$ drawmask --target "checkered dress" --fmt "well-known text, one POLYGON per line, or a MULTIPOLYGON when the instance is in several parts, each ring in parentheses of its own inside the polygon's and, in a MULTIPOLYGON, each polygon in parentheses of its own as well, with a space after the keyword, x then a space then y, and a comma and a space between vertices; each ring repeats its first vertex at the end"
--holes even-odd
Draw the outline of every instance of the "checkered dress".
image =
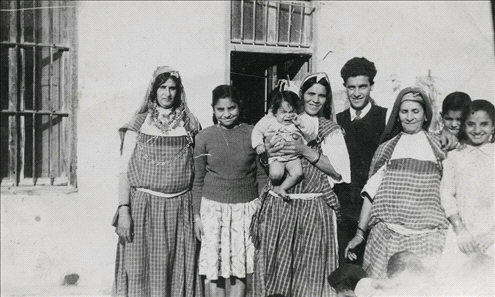
MULTIPOLYGON (((256 248, 255 259, 255 271, 253 277, 255 296, 330 296, 335 295, 327 281, 328 275, 337 268, 338 262, 336 231, 336 223, 334 210, 339 208, 338 200, 328 182, 326 175, 303 158, 302 163, 305 179, 288 192, 291 193, 323 193, 324 197, 311 200, 293 200, 286 202, 280 198, 272 196, 265 191, 261 207, 253 219, 251 231, 256 248)), ((336 129, 341 128, 336 124, 320 117, 319 122, 319 137, 322 139, 336 129)), ((313 148, 322 152, 319 143, 313 143, 313 148)))
POLYGON ((430 144, 438 160, 438 163, 413 159, 398 159, 390 160, 393 150, 401 135, 381 145, 375 155, 371 170, 372 174, 382 166, 375 168, 381 164, 386 164, 386 170, 382 182, 374 199, 370 214, 370 220, 371 232, 366 247, 363 266, 371 277, 380 277, 385 273, 388 260, 394 253, 405 250, 413 252, 423 256, 440 255, 444 246, 448 226, 448 222, 442 207, 440 199, 441 161, 445 156, 441 150, 438 142, 430 135, 426 134, 430 144), (387 223, 396 224, 412 230, 421 230, 426 229, 437 230, 429 233, 414 235, 403 235, 389 229, 387 223))
POLYGON ((197 243, 194 233, 192 205, 192 195, 190 191, 173 198, 160 197, 135 189, 141 187, 164 193, 176 193, 189 189, 192 183, 193 171, 191 139, 185 136, 169 137, 144 135, 138 132, 137 145, 132 155, 129 166, 128 179, 131 187, 130 200, 134 235, 132 243, 118 244, 113 295, 119 296, 203 296, 203 291, 197 270, 197 243))

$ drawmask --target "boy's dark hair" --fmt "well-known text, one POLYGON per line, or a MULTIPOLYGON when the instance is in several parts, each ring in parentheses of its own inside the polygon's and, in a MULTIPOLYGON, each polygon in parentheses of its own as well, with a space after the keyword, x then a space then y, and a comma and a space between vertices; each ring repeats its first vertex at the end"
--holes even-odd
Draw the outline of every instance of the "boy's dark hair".
POLYGON ((442 117, 450 111, 462 111, 462 118, 465 119, 469 113, 471 102, 472 101, 469 95, 463 92, 455 92, 448 94, 445 98, 442 103, 442 117))
POLYGON ((424 271, 424 267, 422 262, 420 258, 414 253, 409 251, 400 251, 391 256, 388 262, 387 266, 387 270, 386 272, 389 279, 396 276, 400 273, 407 270, 408 271, 418 273, 424 271))
POLYGON ((290 106, 294 108, 294 112, 298 114, 302 112, 303 107, 302 102, 299 97, 298 95, 293 92, 289 91, 284 91, 280 92, 276 91, 271 100, 271 104, 270 108, 271 112, 275 115, 280 107, 283 101, 286 101, 290 106))
POLYGON ((344 82, 344 86, 345 86, 349 77, 363 76, 367 76, 369 79, 370 85, 374 85, 374 78, 377 73, 374 63, 370 61, 363 57, 359 58, 355 57, 345 63, 341 70, 341 76, 344 82))
POLYGON ((355 291, 354 290, 357 284, 362 278, 368 277, 367 273, 361 266, 353 264, 344 264, 332 272, 328 277, 328 281, 331 287, 335 289, 337 293, 349 290, 355 291))

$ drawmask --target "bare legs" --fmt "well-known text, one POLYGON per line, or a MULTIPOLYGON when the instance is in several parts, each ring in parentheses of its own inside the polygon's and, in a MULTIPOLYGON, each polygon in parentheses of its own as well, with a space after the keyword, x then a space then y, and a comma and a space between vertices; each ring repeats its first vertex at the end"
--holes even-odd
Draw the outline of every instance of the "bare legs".
MULTIPOLYGON (((230 292, 229 297, 244 297, 246 294, 246 278, 242 278, 230 277, 230 292)), ((211 280, 209 285, 209 289, 210 297, 226 297, 226 292, 225 288, 226 286, 224 277, 217 280, 211 280)))
POLYGON ((274 186, 274 191, 285 198, 287 197, 287 190, 288 190, 299 182, 303 178, 303 174, 301 162, 299 158, 285 162, 274 161, 270 163, 269 168, 269 176, 274 186), (288 171, 287 172, 286 176, 284 171, 288 171), (285 175, 285 179, 283 179, 285 175))

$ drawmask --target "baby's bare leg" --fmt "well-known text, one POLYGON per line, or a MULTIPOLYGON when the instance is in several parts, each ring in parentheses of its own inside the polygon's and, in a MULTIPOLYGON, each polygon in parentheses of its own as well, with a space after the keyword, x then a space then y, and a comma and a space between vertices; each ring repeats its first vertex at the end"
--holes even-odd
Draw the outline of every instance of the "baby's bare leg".
POLYGON ((286 166, 287 173, 286 177, 280 186, 281 190, 286 191, 297 184, 298 182, 302 180, 303 176, 303 173, 301 161, 299 158, 286 162, 286 166))
POLYGON ((271 181, 277 183, 275 184, 280 184, 280 182, 283 178, 285 173, 285 163, 277 161, 274 161, 269 164, 269 177, 271 181))

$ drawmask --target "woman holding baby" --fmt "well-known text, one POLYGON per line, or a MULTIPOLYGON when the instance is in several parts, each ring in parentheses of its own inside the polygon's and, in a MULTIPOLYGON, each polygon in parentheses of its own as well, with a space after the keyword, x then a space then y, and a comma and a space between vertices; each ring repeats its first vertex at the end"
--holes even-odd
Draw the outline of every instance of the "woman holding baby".
POLYGON ((332 119, 332 94, 329 80, 325 73, 316 73, 306 77, 303 81, 299 93, 304 111, 298 116, 307 117, 309 123, 315 127, 316 138, 305 144, 304 136, 281 142, 276 138, 265 143, 269 158, 279 155, 298 155, 302 168, 302 179, 292 187, 281 191, 274 191, 273 181, 270 181, 261 198, 262 205, 254 217, 251 232, 256 249, 254 276, 254 290, 256 296, 330 296, 334 294, 326 278, 338 266, 338 256, 336 232, 336 217, 339 207, 337 198, 332 188, 335 183, 350 182, 350 172, 349 159, 341 128, 332 119))

